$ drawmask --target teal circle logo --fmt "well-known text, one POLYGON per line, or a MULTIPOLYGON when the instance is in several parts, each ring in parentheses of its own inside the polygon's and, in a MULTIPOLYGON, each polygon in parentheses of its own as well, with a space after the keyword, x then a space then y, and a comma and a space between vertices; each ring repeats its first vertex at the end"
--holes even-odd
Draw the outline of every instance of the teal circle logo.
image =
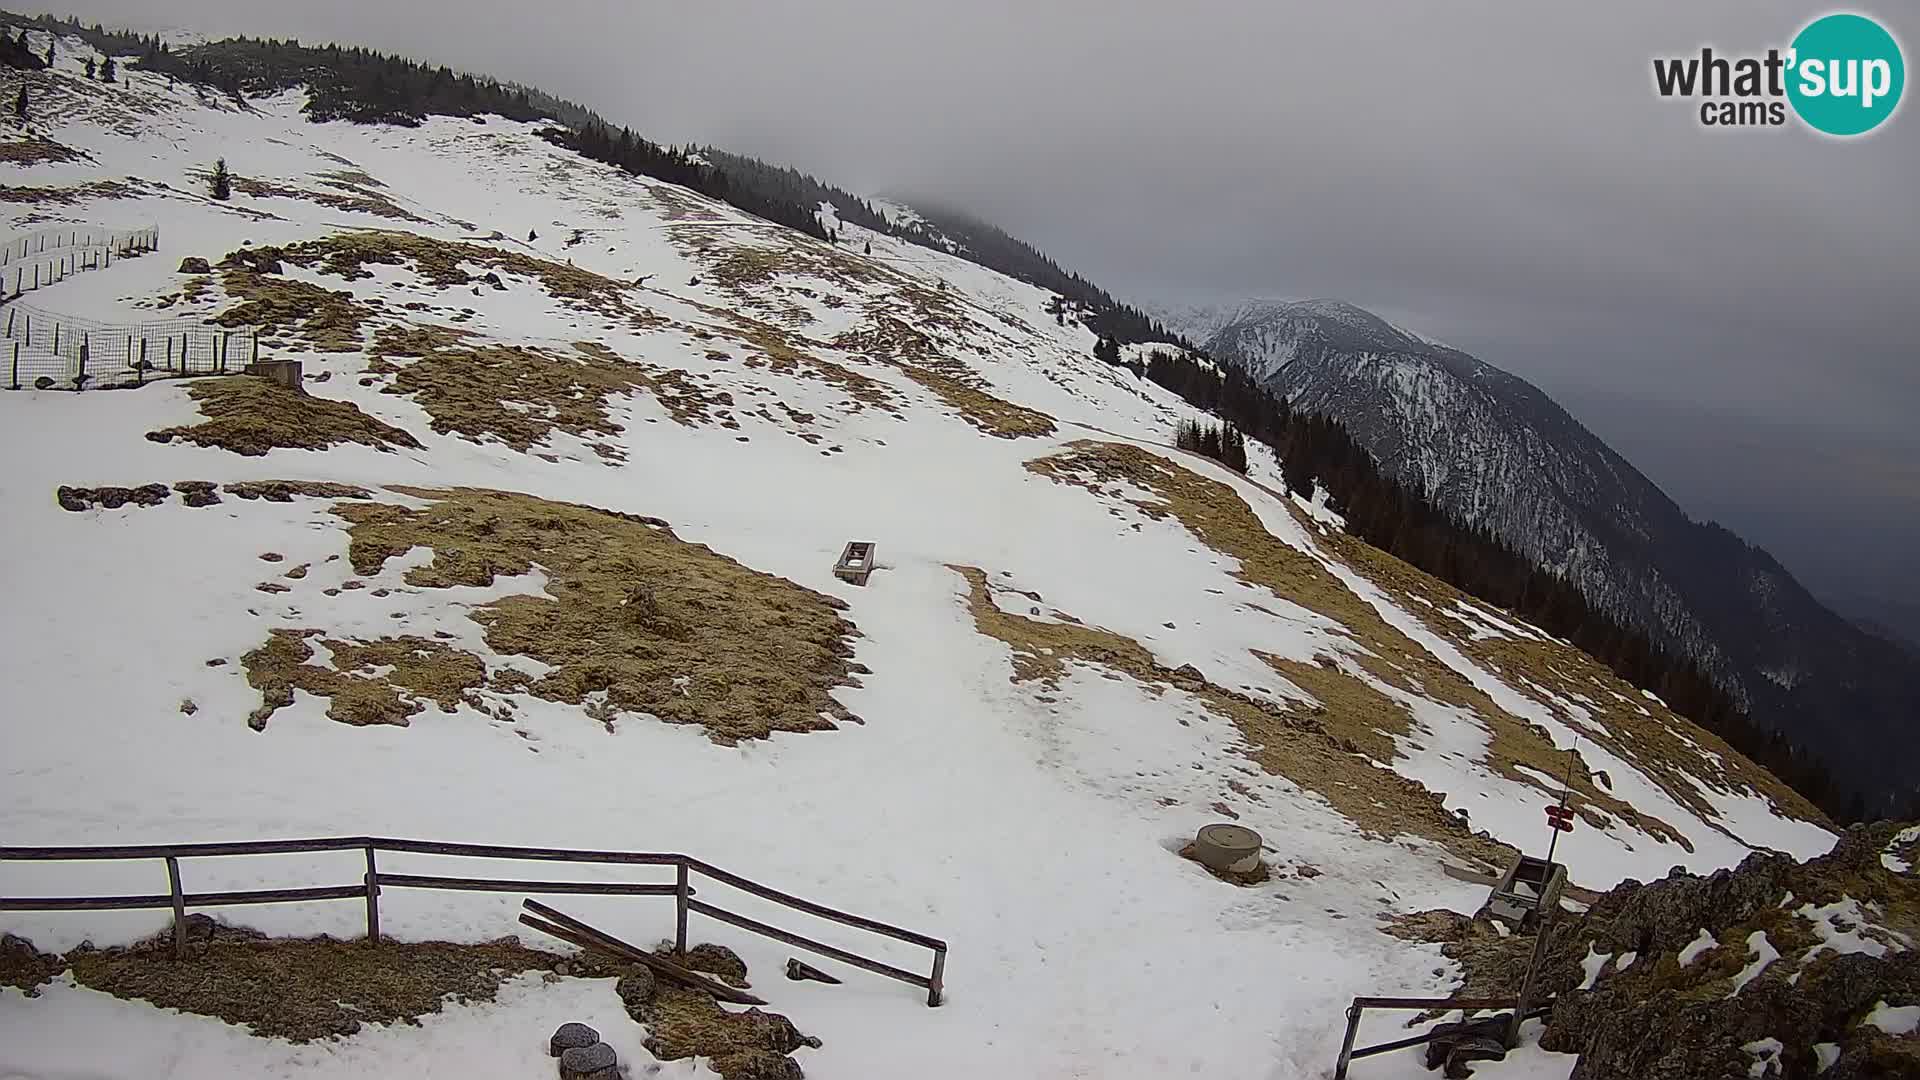
POLYGON ((1873 20, 1857 14, 1843 13, 1824 16, 1805 26, 1793 40, 1787 94, 1796 113, 1812 128, 1833 136, 1851 136, 1866 133, 1883 123, 1897 108, 1904 86, 1904 63, 1898 44, 1889 32, 1873 20))

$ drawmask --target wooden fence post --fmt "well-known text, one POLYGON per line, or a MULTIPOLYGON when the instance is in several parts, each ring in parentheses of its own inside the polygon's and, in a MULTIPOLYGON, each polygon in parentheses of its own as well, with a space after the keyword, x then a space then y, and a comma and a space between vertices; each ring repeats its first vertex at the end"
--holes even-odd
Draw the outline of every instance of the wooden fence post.
POLYGON ((90 339, 83 337, 78 354, 78 376, 75 381, 77 390, 84 390, 87 372, 86 371, 87 363, 90 357, 90 339))
POLYGON ((377 899, 379 891, 374 844, 365 845, 366 871, 365 878, 367 921, 367 940, 370 945, 378 945, 380 934, 377 899))
POLYGON ((12 369, 10 389, 15 390, 20 389, 18 368, 21 343, 17 341, 13 342, 12 358, 12 369))
POLYGON ((186 932, 184 922, 184 898, 178 861, 175 856, 167 856, 165 860, 168 872, 174 913, 173 934, 174 956, 176 960, 186 959, 186 932))
POLYGON ((689 905, 689 870, 687 860, 683 857, 677 861, 676 890, 676 954, 683 956, 687 953, 687 937, 689 905))
POLYGON ((946 951, 943 947, 934 951, 934 957, 930 980, 928 1003, 929 1007, 939 1007, 942 1003, 944 976, 944 967, 946 959, 946 951))
POLYGON ((59 337, 60 325, 57 321, 54 325, 51 349, 57 353, 59 346, 59 337))
POLYGON ((173 344, 170 333, 167 338, 166 368, 170 373, 173 369, 173 344))

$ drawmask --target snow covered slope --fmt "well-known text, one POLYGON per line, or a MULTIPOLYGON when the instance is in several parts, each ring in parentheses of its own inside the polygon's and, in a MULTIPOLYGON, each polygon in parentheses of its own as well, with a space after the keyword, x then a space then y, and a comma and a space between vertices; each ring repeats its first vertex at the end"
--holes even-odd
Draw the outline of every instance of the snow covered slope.
POLYGON ((1532 560, 1576 582, 1594 605, 1719 677, 1751 716, 1830 768, 1844 790, 1862 792, 1869 811, 1898 807, 1914 787, 1902 762, 1914 747, 1912 704, 1920 690, 1920 662, 1823 607, 1772 557, 1718 526, 1694 522, 1658 488, 1539 389, 1466 353, 1438 344, 1339 300, 1261 301, 1164 313, 1164 321, 1221 358, 1236 363, 1300 409, 1336 417, 1391 475, 1465 522, 1487 529, 1532 560))
MULTIPOLYGON (((1485 893, 1443 873, 1544 844, 1543 814, 1570 767, 1581 824, 1559 847, 1581 885, 1731 865, 1756 846, 1816 854, 1833 838, 1778 782, 1561 642, 1357 543, 1272 487, 1164 446, 1187 408, 1154 386, 1091 358, 1092 334, 1047 315, 1048 294, 950 256, 846 226, 838 248, 556 149, 527 124, 435 118, 416 130, 307 123, 297 93, 238 107, 140 76, 113 88, 83 80, 66 57, 57 73, 29 75, 40 135, 78 155, 13 154, 7 212, 16 233, 63 223, 161 227, 162 250, 34 292, 38 307, 117 324, 184 315, 259 325, 273 355, 304 362, 308 400, 242 378, 154 381, 137 390, 0 392, 4 688, 0 690, 0 836, 8 844, 93 844, 360 834, 690 853, 807 897, 945 937, 951 948, 944 1008, 852 969, 842 987, 775 978, 788 949, 711 922, 696 930, 745 956, 760 994, 824 1044, 799 1056, 812 1077, 1303 1076, 1326 1069, 1354 993, 1444 993, 1459 977, 1451 960, 1382 932, 1393 916, 1443 905, 1470 912, 1485 893), (1177 855, 1199 825, 1227 817, 1264 834, 1272 878, 1243 888, 1177 855), (864 589, 830 574, 844 542, 875 541, 880 567, 864 589), (166 485, 155 505, 104 506, 77 487, 166 485), (216 156, 241 178, 224 204, 202 194, 216 156)), ((97 1076, 423 1073, 528 1076, 555 1017, 590 1017, 632 1061, 648 1061, 607 980, 516 981, 495 1001, 313 1047, 253 1038, 217 1021, 114 999, 63 976, 34 998, 0 987, 0 1074, 97 1076)), ((382 901, 385 932, 398 939, 480 941, 515 932, 515 896, 395 891, 382 901)), ((0 864, 0 894, 152 892, 151 865, 0 864)), ((130 940, 160 928, 159 912, 0 916, 44 951, 130 940)), ((198 889, 306 883, 352 863, 281 858, 193 861, 198 889)), ((278 934, 358 934, 354 904, 224 908, 220 916, 278 934)), ((640 942, 668 934, 672 912, 648 900, 581 900, 571 907, 640 942)), ((1572 1060, 1529 1049, 1489 1076, 1564 1076, 1572 1060)), ((1374 1063, 1366 1076, 1415 1076, 1407 1057, 1374 1063)))

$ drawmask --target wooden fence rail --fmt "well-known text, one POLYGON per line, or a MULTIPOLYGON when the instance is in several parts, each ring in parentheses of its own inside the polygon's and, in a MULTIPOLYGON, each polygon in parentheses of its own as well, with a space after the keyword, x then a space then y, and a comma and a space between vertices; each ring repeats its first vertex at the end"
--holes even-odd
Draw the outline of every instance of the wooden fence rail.
POLYGON ((156 859, 166 863, 168 893, 86 897, 0 896, 0 912, 169 909, 174 913, 175 955, 185 956, 184 920, 187 909, 252 904, 365 899, 369 943, 380 941, 378 898, 383 887, 519 893, 673 897, 676 902, 675 950, 685 954, 689 914, 699 914, 928 991, 928 1005, 941 1005, 947 945, 943 940, 828 907, 769 887, 683 854, 631 852, 452 843, 376 837, 336 837, 332 838, 155 845, 0 847, 0 861, 110 861, 156 859), (366 870, 361 882, 348 885, 195 893, 184 891, 180 867, 181 859, 324 852, 351 851, 364 853, 366 870), (931 950, 931 972, 925 976, 794 933, 695 898, 694 874, 799 912, 931 950), (380 872, 376 857, 379 852, 421 854, 502 860, 675 867, 673 883, 545 881, 380 872))

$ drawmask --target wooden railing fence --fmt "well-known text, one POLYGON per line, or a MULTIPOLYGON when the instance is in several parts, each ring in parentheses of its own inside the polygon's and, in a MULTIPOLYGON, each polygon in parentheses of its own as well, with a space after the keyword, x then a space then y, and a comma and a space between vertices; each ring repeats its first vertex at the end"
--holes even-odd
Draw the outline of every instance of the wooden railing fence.
POLYGON ((0 912, 172 909, 176 956, 185 954, 185 916, 188 909, 254 904, 364 899, 368 942, 379 943, 379 897, 383 887, 499 892, 674 897, 677 951, 686 952, 689 915, 699 914, 928 991, 928 1006, 941 1005, 947 947, 945 941, 788 894, 683 854, 627 852, 452 843, 373 837, 332 838, 195 844, 51 847, 0 847, 0 861, 69 861, 160 860, 166 865, 167 893, 72 897, 0 895, 0 912), (334 851, 362 851, 366 869, 360 884, 192 893, 183 886, 180 863, 182 859, 334 851), (692 878, 697 875, 808 915, 928 949, 932 954, 930 973, 923 975, 764 923, 696 897, 692 878), (676 879, 671 883, 520 880, 380 872, 377 857, 380 852, 437 855, 509 861, 534 861, 674 867, 676 879))

